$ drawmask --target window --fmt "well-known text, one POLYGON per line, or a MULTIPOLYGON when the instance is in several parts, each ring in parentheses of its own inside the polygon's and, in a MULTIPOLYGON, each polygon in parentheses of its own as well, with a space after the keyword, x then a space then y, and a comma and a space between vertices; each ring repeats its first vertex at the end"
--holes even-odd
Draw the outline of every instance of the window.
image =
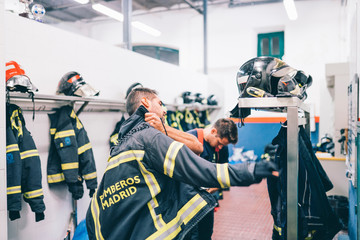
POLYGON ((149 45, 136 45, 138 46, 133 46, 133 51, 159 60, 167 62, 172 64, 179 65, 179 50, 166 47, 157 46, 149 45))
POLYGON ((258 51, 257 56, 270 56, 282 59, 282 58, 284 54, 284 32, 275 32, 271 33, 266 33, 258 34, 258 51))

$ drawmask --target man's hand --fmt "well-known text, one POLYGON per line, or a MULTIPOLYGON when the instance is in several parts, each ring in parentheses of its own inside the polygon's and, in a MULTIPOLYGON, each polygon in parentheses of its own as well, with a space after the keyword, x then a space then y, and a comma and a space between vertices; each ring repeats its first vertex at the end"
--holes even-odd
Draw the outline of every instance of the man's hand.
POLYGON ((213 193, 214 193, 220 189, 218 188, 210 188, 206 190, 208 192, 212 194, 213 193))
POLYGON ((149 123, 151 126, 165 134, 165 130, 161 120, 155 113, 151 113, 147 112, 149 113, 145 113, 145 121, 149 123))
POLYGON ((254 174, 255 178, 263 178, 271 176, 275 176, 277 177, 279 176, 278 167, 274 162, 268 161, 261 161, 255 164, 254 174))

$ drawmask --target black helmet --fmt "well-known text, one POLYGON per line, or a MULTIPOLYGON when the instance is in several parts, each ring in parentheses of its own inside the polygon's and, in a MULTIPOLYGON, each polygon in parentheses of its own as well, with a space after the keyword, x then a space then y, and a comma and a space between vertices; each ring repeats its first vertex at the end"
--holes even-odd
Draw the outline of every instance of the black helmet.
POLYGON ((192 94, 190 91, 186 91, 182 93, 183 103, 187 104, 192 103, 196 102, 195 101, 195 96, 193 95, 192 94))
POLYGON ((60 79, 57 90, 56 94, 60 94, 62 93, 68 96, 77 96, 86 97, 95 96, 99 95, 99 90, 97 90, 92 87, 87 83, 84 81, 80 74, 74 71, 72 71, 67 73, 60 79))
POLYGON ((294 69, 281 60, 273 57, 258 57, 250 60, 241 66, 237 74, 237 82, 239 93, 239 97, 262 97, 285 96, 296 96, 304 100, 307 96, 305 92, 306 88, 311 85, 312 81, 311 76, 307 76, 304 72, 294 69))
POLYGON ((195 102, 202 104, 206 104, 207 102, 207 101, 202 93, 195 93, 194 96, 195 102))
POLYGON ((210 105, 218 105, 217 99, 215 95, 214 94, 210 94, 212 95, 208 96, 207 100, 207 104, 210 105))

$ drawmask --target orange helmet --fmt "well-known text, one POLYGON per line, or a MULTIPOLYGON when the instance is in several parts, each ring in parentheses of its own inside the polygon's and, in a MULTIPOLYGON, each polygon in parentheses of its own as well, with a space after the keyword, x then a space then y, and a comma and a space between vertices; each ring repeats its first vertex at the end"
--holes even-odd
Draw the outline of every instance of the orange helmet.
POLYGON ((6 63, 6 82, 7 88, 9 91, 13 91, 28 92, 32 93, 39 90, 31 83, 31 82, 29 78, 25 73, 25 72, 18 63, 14 61, 11 61, 6 63))

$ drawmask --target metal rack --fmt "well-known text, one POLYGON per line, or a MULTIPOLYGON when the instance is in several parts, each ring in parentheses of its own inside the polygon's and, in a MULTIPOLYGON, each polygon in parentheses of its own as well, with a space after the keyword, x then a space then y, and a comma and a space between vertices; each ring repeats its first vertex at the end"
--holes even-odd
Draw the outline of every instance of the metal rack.
POLYGON ((70 105, 77 109, 77 114, 80 114, 86 107, 86 111, 92 112, 115 111, 125 111, 125 101, 121 101, 101 99, 95 97, 93 98, 88 98, 72 96, 52 95, 34 94, 35 105, 33 105, 32 98, 28 93, 10 92, 9 97, 10 102, 20 103, 23 110, 26 111, 52 111, 60 106, 69 104, 70 105))
MULTIPOLYGON (((24 111, 52 111, 60 106, 69 104, 73 105, 74 109, 78 109, 76 114, 79 115, 82 111, 91 112, 117 111, 126 112, 125 101, 102 99, 96 97, 88 98, 72 96, 56 95, 52 95, 34 94, 35 107, 33 104, 31 95, 27 93, 13 92, 9 92, 9 98, 10 102, 19 103, 24 111)), ((165 104, 165 105, 175 109, 196 109, 203 110, 207 109, 211 111, 216 110, 221 108, 220 106, 204 105, 193 103, 195 104, 165 104)))
POLYGON ((298 190, 298 125, 305 124, 305 129, 308 134, 310 134, 309 118, 310 111, 310 107, 302 102, 299 98, 295 97, 290 98, 240 98, 238 105, 241 108, 248 108, 263 109, 271 111, 283 112, 287 112, 287 136, 292 136, 287 138, 287 211, 287 239, 297 239, 298 233, 298 190), (304 110, 304 117, 299 119, 298 109, 304 110))

